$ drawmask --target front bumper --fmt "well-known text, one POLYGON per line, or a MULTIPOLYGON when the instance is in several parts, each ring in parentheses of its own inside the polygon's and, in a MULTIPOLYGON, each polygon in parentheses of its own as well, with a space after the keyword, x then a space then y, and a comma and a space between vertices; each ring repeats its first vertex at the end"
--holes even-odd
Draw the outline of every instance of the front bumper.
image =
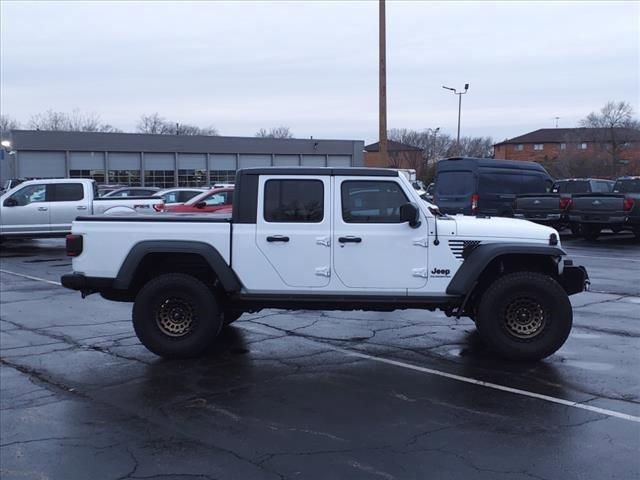
POLYGON ((590 282, 588 274, 584 266, 573 266, 571 260, 565 260, 563 271, 559 279, 561 285, 567 293, 569 295, 571 295, 585 291, 589 289, 590 282))

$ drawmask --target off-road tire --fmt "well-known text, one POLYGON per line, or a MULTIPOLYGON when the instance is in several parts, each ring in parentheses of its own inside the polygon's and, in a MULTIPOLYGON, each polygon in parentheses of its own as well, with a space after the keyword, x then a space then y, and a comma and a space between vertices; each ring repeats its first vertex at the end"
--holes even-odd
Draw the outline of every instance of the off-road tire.
POLYGON ((586 240, 591 241, 596 241, 600 234, 602 229, 600 227, 592 225, 583 225, 581 229, 582 233, 582 234, 586 240))
POLYGON ((218 304, 212 291, 201 281, 189 275, 178 273, 167 273, 154 278, 144 285, 136 297, 132 313, 134 330, 142 344, 155 354, 167 358, 185 358, 199 356, 209 347, 223 326, 222 316, 219 312, 218 304))
POLYGON ((556 352, 566 341, 572 326, 572 309, 568 296, 562 287, 550 276, 534 272, 517 272, 505 275, 494 281, 485 292, 479 304, 476 324, 481 337, 493 351, 506 358, 521 361, 533 361, 542 359, 556 352), (540 328, 533 330, 532 324, 520 323, 521 315, 528 315, 533 319, 542 319, 540 328))

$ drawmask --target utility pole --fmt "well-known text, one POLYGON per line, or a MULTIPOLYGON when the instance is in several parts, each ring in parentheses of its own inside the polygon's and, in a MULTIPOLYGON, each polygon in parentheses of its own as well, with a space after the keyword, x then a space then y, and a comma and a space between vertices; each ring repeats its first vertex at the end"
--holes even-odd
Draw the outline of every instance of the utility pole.
POLYGON ((454 88, 448 87, 443 85, 442 88, 452 91, 456 95, 458 95, 459 103, 458 114, 457 137, 457 146, 458 154, 460 154, 460 135, 461 113, 461 101, 462 95, 466 94, 469 88, 469 84, 465 84, 464 91, 459 92, 454 88))
POLYGON ((387 139, 387 107, 386 84, 386 49, 385 0, 379 0, 379 152, 381 164, 385 166, 389 164, 388 160, 387 139))

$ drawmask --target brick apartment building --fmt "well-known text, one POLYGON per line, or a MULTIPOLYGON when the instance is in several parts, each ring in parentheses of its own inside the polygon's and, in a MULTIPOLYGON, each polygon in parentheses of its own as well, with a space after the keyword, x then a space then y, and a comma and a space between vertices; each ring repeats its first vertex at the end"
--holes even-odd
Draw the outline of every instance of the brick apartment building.
POLYGON ((499 159, 526 160, 542 163, 551 173, 562 174, 612 176, 628 174, 640 174, 640 131, 627 128, 605 129, 595 128, 550 128, 541 129, 498 143, 494 145, 494 158, 499 159), (615 155, 617 162, 613 161, 615 155))
POLYGON ((422 168, 424 163, 421 149, 413 146, 390 140, 387 142, 388 160, 387 162, 382 161, 379 150, 379 142, 368 145, 364 147, 364 151, 363 162, 366 167, 398 168, 415 169, 418 173, 422 168))

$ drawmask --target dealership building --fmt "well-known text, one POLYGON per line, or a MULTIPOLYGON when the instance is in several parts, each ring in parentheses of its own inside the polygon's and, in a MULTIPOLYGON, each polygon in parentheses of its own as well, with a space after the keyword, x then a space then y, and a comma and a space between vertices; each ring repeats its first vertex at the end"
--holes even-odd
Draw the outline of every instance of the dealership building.
POLYGON ((242 168, 272 166, 313 166, 346 167, 363 165, 364 141, 307 139, 284 139, 245 137, 159 135, 142 134, 13 130, 3 137, 3 148, 0 160, 0 175, 2 182, 14 178, 91 178, 100 183, 165 187, 209 185, 234 181, 236 170, 242 168))

